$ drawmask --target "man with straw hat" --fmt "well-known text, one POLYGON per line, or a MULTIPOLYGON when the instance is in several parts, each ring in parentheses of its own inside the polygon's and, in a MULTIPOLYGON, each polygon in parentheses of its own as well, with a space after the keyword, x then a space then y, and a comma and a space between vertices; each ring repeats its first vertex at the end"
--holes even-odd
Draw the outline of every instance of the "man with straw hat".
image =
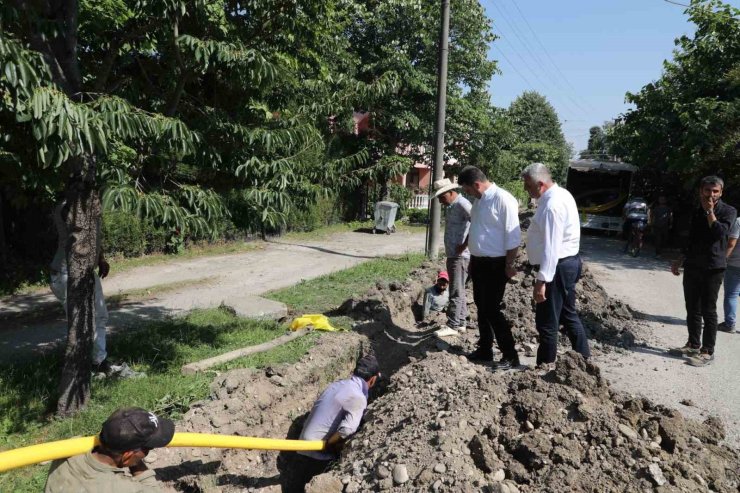
POLYGON ((446 206, 446 216, 444 240, 446 259, 446 269, 449 276, 449 302, 447 312, 447 328, 463 333, 466 329, 466 319, 468 315, 465 286, 467 277, 470 252, 464 245, 470 226, 470 213, 472 206, 468 200, 456 191, 460 186, 446 178, 433 182, 434 197, 439 199, 440 203, 446 206))

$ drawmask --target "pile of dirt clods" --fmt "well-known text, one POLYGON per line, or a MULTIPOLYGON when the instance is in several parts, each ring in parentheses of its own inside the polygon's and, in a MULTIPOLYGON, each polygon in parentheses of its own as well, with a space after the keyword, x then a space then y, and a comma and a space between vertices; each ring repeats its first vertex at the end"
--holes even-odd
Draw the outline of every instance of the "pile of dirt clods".
POLYGON ((495 492, 583 491, 614 492, 637 491, 737 491, 740 484, 740 456, 734 451, 719 444, 725 434, 721 423, 711 418, 703 423, 687 421, 676 411, 646 401, 613 393, 597 367, 570 350, 559 358, 554 370, 546 372, 533 369, 516 372, 494 373, 459 356, 444 352, 433 353, 398 370, 385 393, 369 406, 365 427, 351 440, 335 470, 313 479, 307 490, 318 493, 374 491, 495 492))
MULTIPOLYGON (((493 372, 490 365, 473 364, 463 357, 477 342, 477 330, 468 330, 466 335, 439 340, 431 334, 445 320, 419 321, 420 293, 433 283, 441 264, 426 263, 404 280, 379 284, 363 296, 348 300, 331 314, 353 318, 353 332, 325 334, 298 364, 255 370, 234 370, 220 375, 212 382, 210 399, 193 406, 178 426, 180 430, 296 439, 313 401, 331 380, 347 376, 358 352, 375 351, 386 377, 374 392, 362 427, 348 444, 332 470, 313 479, 305 488, 312 493, 387 491, 474 492, 516 493, 525 492, 740 491, 740 455, 723 444, 723 423, 711 417, 703 423, 685 420, 678 411, 612 391, 595 364, 568 350, 566 337, 556 367, 548 371, 525 366, 517 371, 493 372)), ((160 476, 181 492, 227 491, 292 492, 304 489, 293 481, 292 454, 263 451, 165 449, 152 462, 160 476)), ((603 353, 623 350, 647 336, 627 306, 611 299, 586 270, 579 286, 578 307, 594 348, 594 363, 603 353)), ((508 285, 503 307, 523 357, 536 349, 537 337, 531 303, 533 269, 520 258, 520 277, 508 285)), ((475 307, 471 302, 469 326, 476 326, 475 307)))

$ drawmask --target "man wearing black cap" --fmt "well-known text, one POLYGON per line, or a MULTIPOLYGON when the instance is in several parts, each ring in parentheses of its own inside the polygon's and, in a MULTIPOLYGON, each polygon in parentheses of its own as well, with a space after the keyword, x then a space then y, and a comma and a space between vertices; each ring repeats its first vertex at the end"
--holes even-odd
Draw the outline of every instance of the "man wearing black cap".
POLYGON ((54 462, 51 467, 45 489, 45 493, 66 493, 73 492, 96 493, 100 492, 113 493, 149 493, 160 492, 153 471, 148 469, 143 460, 152 449, 166 446, 171 441, 174 434, 174 423, 170 420, 159 417, 141 408, 124 408, 116 411, 104 422, 99 437, 99 444, 89 453, 54 462))
POLYGON ((300 440, 324 440, 326 444, 325 452, 301 451, 294 469, 301 474, 302 483, 306 484, 314 476, 323 472, 341 449, 347 438, 356 432, 359 427, 367 405, 369 390, 375 385, 380 374, 379 366, 376 357, 371 354, 359 358, 352 376, 350 378, 334 382, 323 392, 315 403, 303 427, 300 440))

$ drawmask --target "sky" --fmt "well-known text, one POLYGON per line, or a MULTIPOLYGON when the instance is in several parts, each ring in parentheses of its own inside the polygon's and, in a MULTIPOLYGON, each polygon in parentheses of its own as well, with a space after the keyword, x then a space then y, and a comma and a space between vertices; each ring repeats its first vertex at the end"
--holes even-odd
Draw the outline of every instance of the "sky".
MULTIPOLYGON (((672 58, 675 38, 693 33, 694 28, 684 13, 686 8, 661 0, 481 0, 489 18, 493 20, 493 31, 500 38, 493 42, 489 51, 489 58, 497 60, 502 73, 493 77, 490 84, 493 105, 506 107, 524 90, 536 90, 547 98, 557 111, 567 141, 572 143, 576 151, 587 148, 588 128, 613 119, 629 109, 624 100, 626 92, 637 92, 646 84, 660 78, 663 60, 672 58)), ((740 7, 740 0, 730 0, 731 5, 740 7)), ((687 4, 689 0, 674 0, 687 4)))

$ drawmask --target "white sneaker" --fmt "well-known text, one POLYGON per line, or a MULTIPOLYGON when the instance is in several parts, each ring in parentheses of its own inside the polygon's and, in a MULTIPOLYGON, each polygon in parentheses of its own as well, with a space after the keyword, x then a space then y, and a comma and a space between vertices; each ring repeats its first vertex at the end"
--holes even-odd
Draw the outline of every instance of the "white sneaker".
POLYGON ((443 327, 434 332, 434 335, 439 338, 452 336, 456 336, 458 335, 458 331, 454 329, 447 326, 443 326, 443 327))

